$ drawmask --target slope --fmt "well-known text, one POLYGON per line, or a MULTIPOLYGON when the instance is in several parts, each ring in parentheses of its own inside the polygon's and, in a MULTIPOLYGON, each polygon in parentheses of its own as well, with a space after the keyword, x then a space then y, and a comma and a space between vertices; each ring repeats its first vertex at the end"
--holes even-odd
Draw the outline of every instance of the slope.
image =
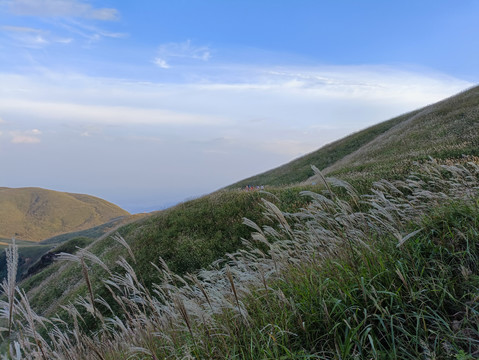
POLYGON ((374 177, 395 177, 403 175, 408 172, 413 160, 423 160, 430 156, 445 161, 453 162, 470 160, 474 157, 479 155, 479 87, 475 87, 467 91, 427 107, 416 113, 350 154, 324 169, 325 174, 350 179, 374 177))
POLYGON ((0 188, 0 238, 7 238, 16 237, 23 240, 39 241, 59 234, 87 229, 105 223, 114 218, 129 215, 129 213, 115 205, 104 200, 88 195, 67 193, 37 188, 0 188))
POLYGON ((313 174, 311 164, 331 175, 340 175, 347 178, 370 178, 387 177, 403 175, 413 161, 423 159, 428 156, 432 156, 443 159, 448 158, 457 158, 463 155, 478 155, 479 97, 479 87, 475 87, 437 103, 378 124, 334 142, 279 167, 240 181, 227 187, 228 189, 239 188, 249 185, 268 185, 281 186, 305 181, 313 174))

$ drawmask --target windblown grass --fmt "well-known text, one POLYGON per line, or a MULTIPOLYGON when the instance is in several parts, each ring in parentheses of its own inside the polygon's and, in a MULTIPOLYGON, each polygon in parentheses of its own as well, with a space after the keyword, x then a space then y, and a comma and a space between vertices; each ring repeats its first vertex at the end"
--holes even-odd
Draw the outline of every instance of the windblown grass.
MULTIPOLYGON (((360 195, 348 184, 336 179, 324 179, 323 191, 302 193, 308 202, 301 211, 291 213, 283 212, 271 202, 263 200, 265 216, 270 220, 269 225, 261 227, 251 220, 244 220, 254 231, 242 249, 215 262, 211 267, 192 274, 178 275, 163 261, 154 270, 160 281, 147 288, 134 270, 135 263, 140 260, 125 241, 117 239, 128 250, 130 263, 124 258, 117 259, 115 272, 105 268, 104 285, 110 290, 110 302, 96 295, 93 288, 86 298, 81 298, 64 308, 69 318, 43 318, 33 312, 24 293, 17 288, 13 309, 15 334, 11 336, 9 354, 3 358, 50 359, 396 359, 471 359, 479 357, 479 213, 478 209, 479 167, 473 163, 449 166, 430 162, 422 165, 421 172, 399 182, 378 181, 369 195, 360 195), (87 316, 95 320, 98 326, 94 333, 82 328, 87 316)), ((98 267, 107 266, 98 257, 84 250, 76 254, 63 257, 79 263, 78 268, 88 282, 88 273, 98 267)), ((8 303, 4 301, 2 317, 7 318, 8 303)))

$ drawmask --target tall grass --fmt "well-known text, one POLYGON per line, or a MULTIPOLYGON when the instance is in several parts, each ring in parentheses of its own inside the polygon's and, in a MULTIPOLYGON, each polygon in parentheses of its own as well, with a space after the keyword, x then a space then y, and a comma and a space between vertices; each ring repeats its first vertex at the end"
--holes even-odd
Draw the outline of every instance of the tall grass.
MULTIPOLYGON (((421 172, 397 182, 378 181, 369 195, 360 195, 348 184, 337 179, 324 179, 323 192, 303 192, 310 202, 298 213, 285 213, 270 201, 263 201, 265 215, 274 225, 260 227, 246 218, 243 222, 252 228, 251 239, 244 240, 244 248, 217 261, 210 267, 193 274, 176 275, 163 260, 160 267, 152 266, 162 280, 149 287, 145 286, 126 259, 118 258, 117 265, 122 270, 109 273, 104 283, 110 294, 110 302, 91 293, 64 308, 69 318, 42 318, 31 309, 23 292, 16 288, 13 328, 15 332, 6 358, 49 359, 396 359, 470 359, 479 357, 479 214, 478 210, 479 168, 475 163, 446 166, 432 162, 422 165, 421 172), (83 329, 86 316, 92 316, 98 324, 96 332, 83 329)), ((85 250, 75 255, 63 255, 63 259, 76 261, 87 282, 91 266, 106 266, 96 257, 85 250)), ((116 238, 127 249, 133 262, 135 258, 127 243, 116 238)), ((5 310, 11 308, 6 301, 1 304, 5 310)))

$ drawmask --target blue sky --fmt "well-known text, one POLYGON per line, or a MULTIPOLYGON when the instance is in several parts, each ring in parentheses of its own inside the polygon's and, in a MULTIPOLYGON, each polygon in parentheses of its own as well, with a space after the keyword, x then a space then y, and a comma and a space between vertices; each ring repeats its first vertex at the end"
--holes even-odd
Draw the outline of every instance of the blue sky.
POLYGON ((279 165, 343 136, 410 110, 429 104, 476 84, 479 78, 479 1, 348 1, 192 0, 158 1, 0 0, 0 187, 36 186, 65 191, 87 193, 105 198, 133 212, 157 209, 187 198, 210 192, 235 181, 279 165))

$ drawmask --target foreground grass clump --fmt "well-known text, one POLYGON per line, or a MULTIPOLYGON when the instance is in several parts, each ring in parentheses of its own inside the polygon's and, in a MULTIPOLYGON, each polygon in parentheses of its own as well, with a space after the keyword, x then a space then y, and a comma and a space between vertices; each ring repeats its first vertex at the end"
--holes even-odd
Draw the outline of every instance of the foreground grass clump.
MULTIPOLYGON (((283 344, 288 350, 295 349, 317 355, 321 358, 366 358, 383 359, 454 358, 463 352, 471 355, 470 359, 479 357, 479 236, 479 214, 476 206, 455 205, 440 209, 440 225, 437 218, 426 218, 421 233, 411 238, 398 248, 396 238, 382 238, 370 244, 375 250, 363 248, 353 252, 345 251, 339 256, 322 262, 298 267, 286 273, 275 284, 276 291, 281 291, 290 304, 290 308, 284 306, 281 318, 274 313, 264 323, 276 323, 289 312, 289 317, 283 326, 283 344)), ((280 307, 279 298, 266 297, 260 309, 266 309, 276 300, 275 307, 280 307)))
MULTIPOLYGON (((423 166, 422 172, 395 183, 381 181, 375 184, 370 195, 360 195, 348 184, 336 179, 324 179, 324 189, 319 193, 303 192, 309 202, 300 212, 284 213, 268 200, 263 202, 268 226, 260 227, 250 220, 244 222, 255 230, 242 249, 216 262, 213 266, 193 274, 177 275, 164 262, 155 271, 159 282, 154 283, 151 290, 143 285, 133 266, 121 257, 117 262, 118 271, 110 271, 100 259, 86 251, 63 257, 77 262, 89 289, 89 295, 64 308, 70 318, 43 318, 33 313, 23 292, 17 289, 14 299, 3 303, 3 316, 15 333, 11 335, 9 357, 35 359, 189 359, 471 359, 479 357, 479 218, 478 203, 479 167, 473 163, 462 166, 441 166, 432 162, 423 166), (103 267, 107 277, 104 281, 114 303, 108 303, 96 294, 90 283, 89 268, 94 265, 103 267), (80 330, 87 316, 97 321, 98 330, 94 332, 80 330)), ((131 251, 129 261, 134 265, 139 259, 131 251)), ((5 281, 3 286, 7 294, 12 285, 5 281)), ((117 238, 130 251, 127 243, 117 238)))

